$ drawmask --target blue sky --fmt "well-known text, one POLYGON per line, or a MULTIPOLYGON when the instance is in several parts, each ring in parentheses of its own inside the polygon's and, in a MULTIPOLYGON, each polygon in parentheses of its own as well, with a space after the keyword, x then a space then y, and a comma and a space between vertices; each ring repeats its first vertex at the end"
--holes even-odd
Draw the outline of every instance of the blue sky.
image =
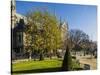
POLYGON ((61 16, 62 21, 67 21, 69 25, 69 29, 79 29, 83 31, 89 35, 91 40, 97 41, 97 7, 92 5, 81 5, 65 4, 61 4, 51 3, 35 2, 16 1, 16 9, 17 13, 19 13, 23 15, 24 15, 31 10, 33 10, 37 8, 40 8, 47 9, 50 13, 54 14, 55 11, 57 17, 60 18, 61 16))

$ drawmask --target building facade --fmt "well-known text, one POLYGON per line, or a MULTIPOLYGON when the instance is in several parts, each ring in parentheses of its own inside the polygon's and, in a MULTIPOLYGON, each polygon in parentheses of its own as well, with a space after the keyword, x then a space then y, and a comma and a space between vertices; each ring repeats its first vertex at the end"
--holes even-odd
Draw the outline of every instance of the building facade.
POLYGON ((26 24, 27 26, 27 21, 26 17, 17 13, 16 12, 16 4, 15 0, 12 0, 11 3, 11 33, 12 41, 11 39, 12 43, 11 41, 12 45, 11 44, 12 48, 11 46, 12 52, 12 59, 16 59, 14 58, 18 57, 20 58, 23 57, 24 49, 24 38, 25 34, 24 31, 26 24))

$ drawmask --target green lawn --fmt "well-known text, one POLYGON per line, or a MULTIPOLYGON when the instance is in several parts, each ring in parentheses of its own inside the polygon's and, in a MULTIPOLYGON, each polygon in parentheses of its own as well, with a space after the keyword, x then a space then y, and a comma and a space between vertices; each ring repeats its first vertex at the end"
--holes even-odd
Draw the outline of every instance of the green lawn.
POLYGON ((46 70, 46 72, 54 70, 55 71, 61 67, 62 63, 62 61, 61 60, 53 59, 52 60, 48 59, 49 60, 37 61, 32 60, 30 61, 25 61, 17 63, 12 64, 12 72, 16 73, 19 72, 45 72, 46 70))
MULTIPOLYGON (((12 73, 16 73, 14 74, 19 73, 33 73, 46 72, 54 72, 61 71, 62 60, 54 59, 45 59, 47 60, 40 61, 36 60, 38 61, 30 60, 32 61, 22 61, 17 63, 13 63, 12 66, 12 73)), ((74 68, 79 68, 79 66, 74 60, 72 65, 73 67, 74 68)))

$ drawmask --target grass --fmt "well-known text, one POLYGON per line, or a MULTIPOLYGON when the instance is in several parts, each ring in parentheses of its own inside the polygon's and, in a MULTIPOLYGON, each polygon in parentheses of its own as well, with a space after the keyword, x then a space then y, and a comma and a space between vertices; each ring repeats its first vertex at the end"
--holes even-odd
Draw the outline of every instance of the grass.
POLYGON ((45 72, 46 71, 47 72, 52 71, 54 68, 54 72, 55 71, 61 67, 62 63, 62 61, 61 60, 53 59, 52 60, 48 59, 49 60, 37 61, 32 60, 30 61, 25 61, 17 63, 12 64, 12 71, 13 73, 22 72, 26 72, 24 71, 29 72, 30 71, 31 72, 32 70, 32 73, 38 72, 42 72, 40 71, 45 72))
MULTIPOLYGON (((61 71, 62 60, 54 59, 45 59, 47 60, 39 61, 33 61, 35 60, 27 61, 22 61, 17 63, 13 63, 12 66, 12 73, 16 74, 17 73, 35 73, 48 72, 57 72, 61 71)), ((73 70, 76 68, 79 68, 80 67, 79 64, 78 64, 74 61, 73 60, 72 65, 74 69, 73 70)))
POLYGON ((82 70, 82 67, 81 69, 79 62, 78 64, 76 60, 73 60, 72 65, 72 70, 82 70))

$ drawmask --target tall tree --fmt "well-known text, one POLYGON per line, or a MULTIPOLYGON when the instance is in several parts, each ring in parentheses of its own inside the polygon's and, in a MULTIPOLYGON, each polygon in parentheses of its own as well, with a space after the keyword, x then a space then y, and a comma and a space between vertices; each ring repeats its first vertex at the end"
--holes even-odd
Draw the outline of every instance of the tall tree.
POLYGON ((89 37, 86 33, 82 31, 77 29, 72 29, 74 30, 70 30, 70 38, 72 46, 72 48, 73 48, 75 52, 81 50, 83 47, 85 49, 87 45, 86 45, 89 39, 89 37))
POLYGON ((60 48, 61 44, 61 40, 60 35, 61 37, 60 30, 58 24, 57 18, 53 15, 46 11, 34 11, 36 12, 32 12, 27 15, 28 23, 26 30, 26 36, 27 34, 30 38, 31 39, 27 38, 27 41, 31 41, 29 42, 30 44, 28 45, 28 49, 30 46, 33 48, 29 49, 31 55, 31 51, 34 50, 35 50, 39 51, 40 55, 40 60, 41 60, 45 59, 42 57, 45 55, 43 55, 46 49, 49 53, 50 52, 57 49, 58 48, 60 48))

